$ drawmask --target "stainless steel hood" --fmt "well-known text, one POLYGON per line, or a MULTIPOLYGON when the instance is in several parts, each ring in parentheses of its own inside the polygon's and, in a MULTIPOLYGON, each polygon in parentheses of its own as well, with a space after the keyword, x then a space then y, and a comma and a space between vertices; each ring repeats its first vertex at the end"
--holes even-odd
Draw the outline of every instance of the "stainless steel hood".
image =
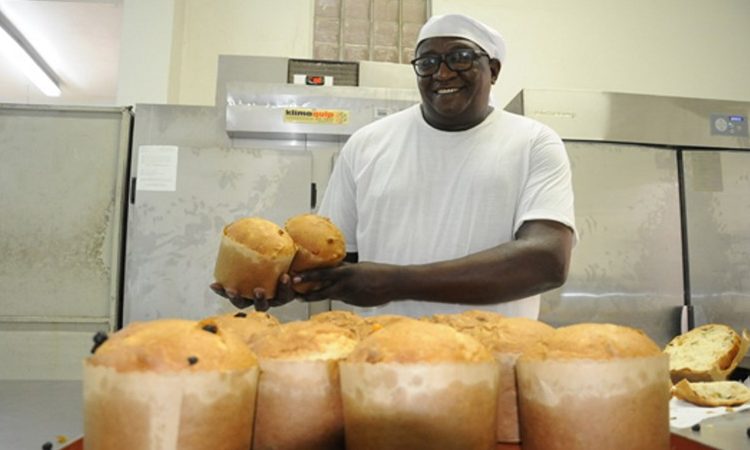
POLYGON ((691 147, 737 149, 750 149, 750 139, 748 131, 748 119, 750 115, 750 102, 743 102, 621 93, 547 90, 523 90, 507 105, 506 110, 536 119, 552 127, 565 140, 586 140, 691 147))
POLYGON ((377 119, 401 110, 420 102, 417 89, 403 89, 339 86, 311 86, 275 83, 231 82, 227 84, 226 129, 230 137, 241 138, 253 137, 258 138, 300 139, 307 138, 318 140, 344 140, 359 128, 377 119))

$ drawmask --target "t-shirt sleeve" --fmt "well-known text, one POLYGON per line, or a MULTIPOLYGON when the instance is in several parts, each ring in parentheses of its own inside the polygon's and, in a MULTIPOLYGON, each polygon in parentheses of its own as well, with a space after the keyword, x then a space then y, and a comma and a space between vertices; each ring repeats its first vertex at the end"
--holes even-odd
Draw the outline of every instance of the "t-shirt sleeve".
POLYGON ((346 252, 357 252, 356 232, 357 226, 356 185, 353 173, 352 162, 353 144, 351 139, 344 146, 336 160, 317 214, 330 218, 333 223, 338 226, 344 235, 346 242, 346 252))
POLYGON ((542 126, 539 132, 532 142, 529 154, 529 169, 528 176, 520 196, 519 206, 514 225, 514 236, 523 223, 532 220, 550 220, 559 222, 572 229, 577 242, 577 232, 575 227, 574 198, 570 165, 564 144, 557 134, 546 126, 542 126))

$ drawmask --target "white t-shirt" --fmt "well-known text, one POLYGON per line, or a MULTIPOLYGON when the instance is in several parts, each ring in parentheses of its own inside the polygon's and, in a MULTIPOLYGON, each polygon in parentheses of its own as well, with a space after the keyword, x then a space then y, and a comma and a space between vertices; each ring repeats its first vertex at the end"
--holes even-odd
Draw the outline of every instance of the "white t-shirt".
MULTIPOLYGON (((340 227, 346 238, 348 252, 358 252, 360 261, 399 264, 419 264, 458 258, 511 241, 524 221, 539 219, 558 221, 574 229, 573 195, 569 162, 562 142, 556 133, 537 121, 496 109, 480 124, 468 130, 451 132, 435 129, 424 120, 418 104, 363 127, 352 135, 340 153, 318 212, 330 218, 340 227)), ((372 308, 350 308, 362 314, 402 314, 412 316, 459 312, 468 306, 424 301, 402 300, 372 308)), ((524 299, 470 308, 493 310, 507 315, 537 318, 539 310, 539 295, 524 299)))

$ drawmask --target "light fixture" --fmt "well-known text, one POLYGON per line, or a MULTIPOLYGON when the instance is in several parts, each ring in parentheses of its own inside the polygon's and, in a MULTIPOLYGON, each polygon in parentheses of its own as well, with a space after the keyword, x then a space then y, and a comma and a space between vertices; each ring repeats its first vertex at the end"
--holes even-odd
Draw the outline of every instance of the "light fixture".
POLYGON ((57 78, 53 71, 7 17, 0 10, 0 50, 11 63, 22 71, 28 79, 34 83, 45 95, 53 97, 60 96, 61 91, 58 85, 57 78))

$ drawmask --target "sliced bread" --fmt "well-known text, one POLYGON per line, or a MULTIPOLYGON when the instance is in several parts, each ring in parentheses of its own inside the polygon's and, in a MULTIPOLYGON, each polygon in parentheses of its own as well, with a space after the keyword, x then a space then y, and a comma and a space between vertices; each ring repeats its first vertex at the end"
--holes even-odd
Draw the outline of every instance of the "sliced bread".
POLYGON ((737 381, 689 382, 683 379, 673 387, 673 395, 677 398, 701 406, 737 406, 750 401, 750 388, 737 381))
POLYGON ((670 356, 670 374, 674 384, 685 378, 689 381, 718 381, 725 380, 738 361, 745 354, 740 354, 741 350, 746 350, 746 346, 739 335, 731 327, 720 324, 706 324, 689 331, 672 339, 665 348, 665 352, 670 356))

